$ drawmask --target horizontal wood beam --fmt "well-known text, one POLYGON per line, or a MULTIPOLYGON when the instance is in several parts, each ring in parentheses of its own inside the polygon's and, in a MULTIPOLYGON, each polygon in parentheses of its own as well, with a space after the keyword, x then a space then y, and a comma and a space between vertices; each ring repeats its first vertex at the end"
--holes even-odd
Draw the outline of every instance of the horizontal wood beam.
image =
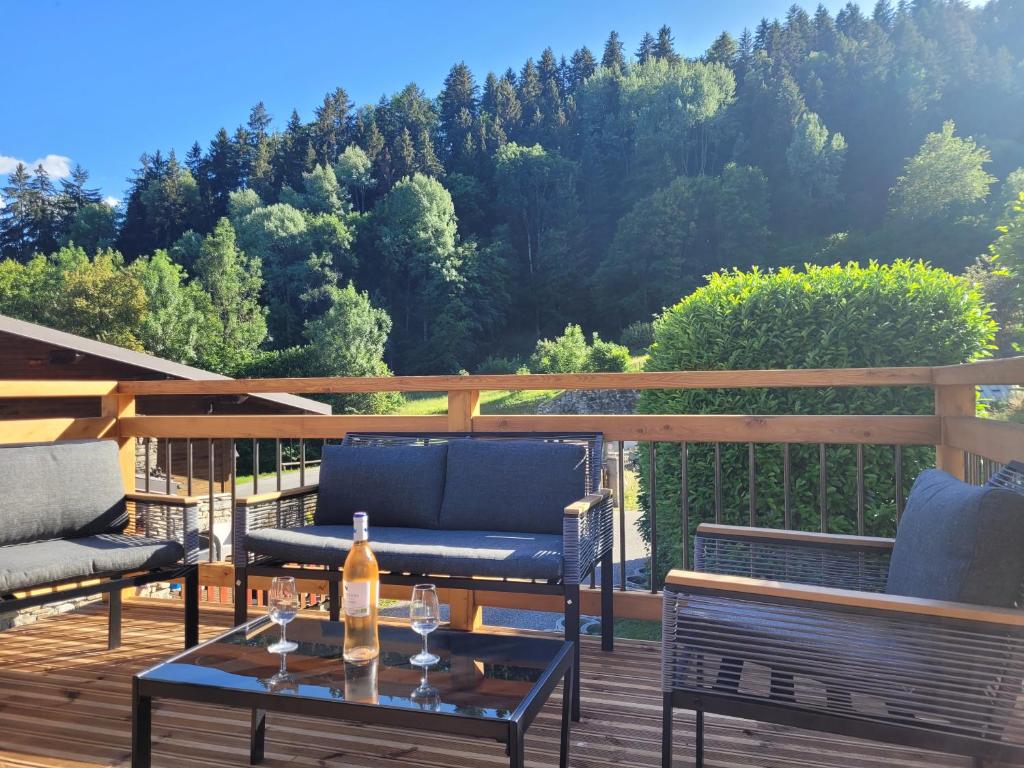
POLYGON ((957 449, 1003 463, 1015 460, 1024 461, 1024 425, 1009 422, 973 417, 948 417, 943 420, 946 443, 957 449))
POLYGON ((446 430, 446 416, 389 416, 265 415, 230 416, 203 415, 199 416, 136 416, 119 419, 119 436, 124 437, 186 438, 339 438, 352 431, 428 432, 446 430))
POLYGON ((116 420, 112 418, 97 417, 85 418, 54 418, 6 420, 0 421, 0 444, 11 444, 111 437, 116 436, 116 420))
POLYGON ((116 394, 119 382, 111 380, 106 381, 92 380, 0 380, 0 399, 5 398, 21 399, 26 398, 77 397, 95 397, 116 394))
POLYGON ((283 378, 195 381, 177 380, 120 382, 118 391, 125 394, 146 395, 216 395, 272 393, 310 394, 315 393, 412 392, 577 389, 613 389, 802 387, 931 385, 932 369, 928 367, 896 368, 806 369, 660 372, 505 375, 283 378))
POLYGON ((1013 384, 1024 385, 1024 356, 988 360, 965 364, 935 367, 933 371, 933 380, 936 385, 975 384, 1013 384))
MULTIPOLYGON (((562 613, 562 597, 555 595, 539 595, 527 593, 501 592, 474 590, 474 603, 478 605, 510 609, 537 610, 562 613)), ((614 608, 616 617, 660 621, 662 608, 661 595, 643 591, 616 591, 614 593, 614 608)), ((229 562, 200 563, 200 584, 211 587, 234 587, 234 568, 229 562)), ((585 615, 600 615, 600 589, 581 587, 581 612, 585 615)), ((328 584, 326 580, 297 578, 296 582, 300 591, 313 594, 328 594, 328 584)), ((381 599, 409 600, 412 587, 386 584, 381 586, 381 599)), ((268 589, 271 581, 270 577, 251 576, 248 581, 252 589, 268 589)), ((453 597, 450 593, 462 591, 443 588, 443 582, 438 580, 440 602, 449 602, 453 597)))
POLYGON ((938 443, 941 434, 939 418, 934 416, 887 416, 775 415, 771 416, 741 415, 508 415, 504 416, 480 416, 473 419, 473 431, 541 432, 586 431, 601 432, 607 440, 647 440, 673 442, 806 443, 924 445, 938 443))

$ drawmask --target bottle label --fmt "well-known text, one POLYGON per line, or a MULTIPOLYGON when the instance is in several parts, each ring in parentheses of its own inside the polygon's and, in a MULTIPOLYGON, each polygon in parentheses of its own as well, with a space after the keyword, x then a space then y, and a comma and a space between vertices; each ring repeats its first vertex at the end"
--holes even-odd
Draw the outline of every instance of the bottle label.
POLYGON ((370 609, 371 585, 369 581, 350 582, 343 583, 344 590, 343 605, 345 615, 356 618, 370 616, 370 609))

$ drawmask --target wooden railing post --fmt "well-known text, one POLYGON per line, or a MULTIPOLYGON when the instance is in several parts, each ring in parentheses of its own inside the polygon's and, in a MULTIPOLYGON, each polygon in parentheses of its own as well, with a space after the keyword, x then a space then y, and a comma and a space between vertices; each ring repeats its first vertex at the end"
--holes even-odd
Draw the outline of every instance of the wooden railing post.
POLYGON ((936 446, 936 467, 962 480, 965 480, 965 452, 955 448, 948 442, 946 419, 958 417, 974 417, 976 408, 976 387, 972 384, 958 384, 954 385, 935 385, 935 414, 941 418, 940 428, 941 434, 940 442, 936 446))
MULTIPOLYGON (((451 432, 473 432, 473 419, 480 415, 479 400, 480 392, 476 390, 453 390, 448 392, 448 416, 447 429, 451 432)), ((482 606, 477 604, 475 591, 469 590, 459 591, 453 590, 449 593, 450 623, 452 628, 470 631, 478 629, 482 624, 482 606)))
POLYGON ((136 491, 136 439, 132 437, 122 437, 120 431, 120 422, 122 418, 135 416, 135 396, 130 394, 122 394, 112 393, 101 398, 101 417, 109 419, 113 418, 115 422, 108 434, 117 440, 119 450, 120 466, 125 492, 130 493, 136 491))

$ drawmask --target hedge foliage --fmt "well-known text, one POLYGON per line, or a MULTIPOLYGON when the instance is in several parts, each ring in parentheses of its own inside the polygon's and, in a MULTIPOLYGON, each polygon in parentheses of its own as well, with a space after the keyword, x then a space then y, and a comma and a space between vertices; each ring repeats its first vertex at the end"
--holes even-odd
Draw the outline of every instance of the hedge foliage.
MULTIPOLYGON (((655 339, 645 371, 872 367, 955 364, 989 355, 996 327, 978 291, 964 280, 920 262, 898 261, 891 264, 808 266, 803 270, 728 272, 711 275, 707 284, 664 312, 654 323, 655 339)), ((639 399, 638 412, 655 414, 932 414, 933 392, 925 387, 662 390, 645 391, 639 399)), ((677 444, 661 443, 656 454, 659 574, 681 564, 681 451, 677 444)), ((891 536, 895 527, 894 449, 890 446, 865 446, 866 533, 891 536)), ((826 452, 828 527, 831 532, 856 532, 856 453, 853 445, 829 445, 826 452)), ((791 449, 791 486, 794 527, 805 530, 819 529, 819 445, 792 445, 791 449)), ((756 525, 782 527, 783 521, 782 445, 756 445, 756 525)), ((749 523, 748 444, 722 444, 722 523, 749 523)), ((714 445, 690 443, 688 469, 691 534, 700 521, 714 520, 714 445)), ((908 447, 903 450, 904 490, 935 455, 931 447, 908 447)), ((649 543, 648 446, 642 443, 639 450, 641 533, 649 543)))

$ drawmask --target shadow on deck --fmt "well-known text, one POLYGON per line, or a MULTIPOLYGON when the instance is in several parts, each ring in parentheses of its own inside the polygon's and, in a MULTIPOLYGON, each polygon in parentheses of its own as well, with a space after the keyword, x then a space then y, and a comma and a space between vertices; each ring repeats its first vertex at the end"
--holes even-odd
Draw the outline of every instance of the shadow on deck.
MULTIPOLYGON (((106 616, 101 605, 0 633, 0 765, 22 768, 128 766, 130 757, 130 676, 179 650, 182 618, 179 604, 156 600, 135 600, 125 604, 124 645, 118 651, 106 651, 106 616)), ((651 642, 619 641, 613 654, 601 653, 597 640, 583 640, 583 721, 573 729, 570 765, 582 768, 660 765, 659 645, 651 642)), ((442 766, 481 768, 506 764, 502 746, 482 741, 280 715, 270 715, 265 766, 373 768, 442 766)), ((708 717, 707 765, 717 768, 808 766, 819 768, 910 768, 970 766, 970 760, 726 718, 708 717)), ((243 766, 248 764, 249 716, 240 710, 156 701, 153 718, 154 766, 243 766)), ((558 692, 526 735, 527 765, 557 765, 559 704, 558 692)), ((692 766, 692 718, 682 711, 676 714, 676 767, 692 766)), ((201 611, 203 639, 230 626, 230 611, 205 604, 201 611)))

